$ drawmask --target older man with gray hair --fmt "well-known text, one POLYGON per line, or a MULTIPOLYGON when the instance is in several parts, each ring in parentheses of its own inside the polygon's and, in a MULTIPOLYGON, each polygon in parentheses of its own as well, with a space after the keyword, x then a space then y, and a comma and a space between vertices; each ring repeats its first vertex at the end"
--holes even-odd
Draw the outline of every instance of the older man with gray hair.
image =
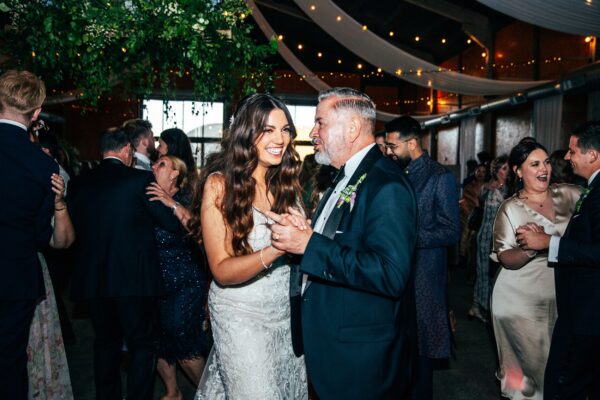
POLYGON ((377 148, 374 142, 375 106, 367 95, 351 88, 334 88, 320 94, 313 128, 310 134, 315 148, 317 162, 331 165, 340 170, 334 184, 324 195, 315 214, 313 229, 300 214, 286 215, 269 214, 277 223, 272 226, 272 242, 275 247, 293 254, 303 254, 298 273, 292 275, 292 321, 294 350, 298 356, 304 351, 308 374, 320 399, 378 399, 401 398, 408 386, 414 321, 414 306, 412 286, 412 259, 416 236, 416 207, 414 193, 400 168, 377 148))

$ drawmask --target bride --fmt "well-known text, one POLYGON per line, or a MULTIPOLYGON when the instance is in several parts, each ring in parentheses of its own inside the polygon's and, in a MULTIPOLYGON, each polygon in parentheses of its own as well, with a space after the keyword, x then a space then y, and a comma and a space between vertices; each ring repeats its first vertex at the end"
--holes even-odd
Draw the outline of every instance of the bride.
POLYGON ((214 343, 195 399, 308 399, 304 358, 296 358, 291 346, 289 291, 289 267, 283 253, 271 245, 270 221, 265 215, 266 211, 285 212, 291 207, 297 205, 301 195, 298 181, 299 161, 291 141, 296 134, 289 111, 281 100, 268 94, 255 94, 245 98, 239 103, 230 128, 222 142, 222 151, 211 156, 202 172, 198 188, 195 216, 200 218, 190 224, 191 231, 203 241, 211 272, 214 279, 209 290, 208 303, 214 339, 214 343))

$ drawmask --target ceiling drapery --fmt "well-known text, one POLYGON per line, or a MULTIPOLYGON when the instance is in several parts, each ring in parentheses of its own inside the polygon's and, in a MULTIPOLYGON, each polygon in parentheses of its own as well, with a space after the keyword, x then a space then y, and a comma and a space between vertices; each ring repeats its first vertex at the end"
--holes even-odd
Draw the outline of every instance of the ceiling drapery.
POLYGON ((596 0, 482 0, 477 0, 481 3, 495 10, 519 20, 535 25, 553 30, 572 34, 585 36, 589 35, 594 36, 600 36, 600 2, 596 0))
POLYGON ((484 96, 513 94, 549 81, 519 81, 497 80, 475 77, 447 70, 416 57, 398 48, 367 29, 363 31, 363 26, 331 1, 327 0, 294 0, 307 15, 321 28, 349 50, 371 64, 391 74, 416 85, 459 94, 484 96))
MULTIPOLYGON (((301 62, 282 41, 278 41, 278 52, 296 73, 302 76, 309 85, 318 91, 330 89, 331 87, 321 79, 301 62)), ((268 39, 278 36, 258 8, 253 0, 245 0, 247 5, 253 10, 252 15, 258 26, 268 39)), ((384 122, 394 119, 400 115, 377 111, 377 119, 384 122)), ((423 121, 436 117, 438 115, 430 115, 426 116, 413 116, 416 120, 423 121)))

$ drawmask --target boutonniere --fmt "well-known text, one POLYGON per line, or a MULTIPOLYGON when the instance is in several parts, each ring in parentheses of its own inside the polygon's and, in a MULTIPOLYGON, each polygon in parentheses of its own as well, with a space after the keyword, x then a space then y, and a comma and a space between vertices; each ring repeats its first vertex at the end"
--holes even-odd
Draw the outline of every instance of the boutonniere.
POLYGON ((577 213, 580 211, 581 205, 584 200, 587 196, 591 190, 591 189, 587 187, 582 190, 580 197, 577 202, 575 208, 575 212, 577 213))
POLYGON ((356 196, 356 192, 359 186, 365 178, 367 174, 365 172, 358 180, 354 185, 348 185, 341 191, 336 207, 339 208, 345 203, 350 203, 350 210, 352 210, 355 202, 356 196))

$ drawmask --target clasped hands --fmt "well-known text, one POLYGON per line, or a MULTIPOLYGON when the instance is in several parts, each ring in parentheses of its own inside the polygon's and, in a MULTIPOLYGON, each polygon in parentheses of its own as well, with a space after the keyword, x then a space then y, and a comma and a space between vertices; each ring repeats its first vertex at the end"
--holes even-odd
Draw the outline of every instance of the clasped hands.
POLYGON ((272 232, 271 239, 272 246, 279 250, 294 254, 303 254, 313 232, 310 220, 308 220, 297 209, 289 208, 288 213, 278 214, 271 211, 266 211, 265 215, 275 222, 269 226, 272 232))
POLYGON ((522 250, 533 250, 538 251, 547 249, 549 246, 551 236, 546 233, 543 227, 535 223, 530 223, 519 226, 516 231, 516 237, 517 243, 522 250))

